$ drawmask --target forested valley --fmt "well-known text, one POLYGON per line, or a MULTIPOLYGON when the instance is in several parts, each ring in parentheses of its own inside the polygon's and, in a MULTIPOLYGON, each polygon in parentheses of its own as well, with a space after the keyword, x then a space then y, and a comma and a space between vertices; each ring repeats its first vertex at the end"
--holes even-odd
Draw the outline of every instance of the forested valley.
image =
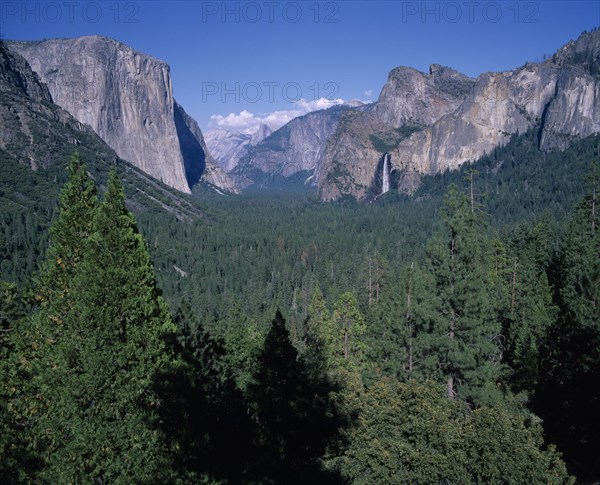
POLYGON ((412 196, 390 193, 367 205, 350 199, 324 204, 311 194, 220 196, 203 191, 188 199, 193 216, 140 206, 123 163, 101 169, 87 152, 73 155, 67 165, 21 178, 24 167, 6 157, 2 177, 21 185, 15 193, 39 194, 25 202, 2 193, 0 228, 1 329, 0 476, 8 483, 421 483, 592 483, 600 478, 598 409, 600 404, 600 243, 598 135, 584 139, 563 152, 540 152, 536 147, 538 134, 534 129, 460 170, 423 178, 420 189, 412 196))

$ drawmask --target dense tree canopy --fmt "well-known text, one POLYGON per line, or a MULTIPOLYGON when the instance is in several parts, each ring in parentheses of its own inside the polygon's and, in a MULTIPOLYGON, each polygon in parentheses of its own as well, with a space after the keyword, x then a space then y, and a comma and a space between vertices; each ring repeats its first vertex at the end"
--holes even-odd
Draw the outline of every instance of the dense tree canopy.
POLYGON ((427 177, 414 198, 389 193, 368 207, 349 200, 324 205, 309 197, 255 197, 204 200, 202 219, 177 218, 163 212, 141 210, 135 219, 126 207, 125 189, 114 171, 105 180, 101 198, 79 155, 72 158, 59 204, 49 230, 48 247, 34 277, 14 279, 15 268, 33 268, 43 243, 41 227, 23 224, 13 237, 7 231, 17 213, 0 218, 1 254, 20 246, 3 273, 20 284, 0 283, 0 397, 0 473, 12 483, 48 482, 229 483, 571 483, 570 472, 589 482, 598 479, 597 428, 599 340, 598 305, 599 293, 598 168, 592 168, 584 199, 566 220, 567 207, 548 216, 540 187, 556 182, 517 162, 526 153, 536 164, 573 162, 575 174, 596 155, 594 141, 583 142, 561 158, 533 150, 534 134, 526 134, 478 162, 478 171, 427 177), (488 191, 487 200, 467 197, 460 186, 463 173, 469 173, 474 194, 488 191), (521 174, 537 187, 533 195, 518 182, 521 174), (523 201, 530 201, 528 216, 517 209, 523 201), (158 287, 164 287, 173 316, 158 287), (33 254, 25 265, 19 254, 33 254))

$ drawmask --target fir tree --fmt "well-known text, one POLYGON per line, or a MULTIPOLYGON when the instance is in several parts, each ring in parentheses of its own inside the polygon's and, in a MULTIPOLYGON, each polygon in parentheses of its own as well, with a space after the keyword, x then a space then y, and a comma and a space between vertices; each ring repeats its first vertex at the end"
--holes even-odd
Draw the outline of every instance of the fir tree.
POLYGON ((185 483, 212 482, 242 483, 252 462, 251 443, 254 431, 247 412, 248 407, 240 391, 236 386, 232 370, 228 365, 224 343, 220 338, 211 336, 195 318, 185 300, 175 313, 175 320, 180 329, 194 329, 191 336, 180 339, 178 351, 184 364, 161 374, 156 380, 155 390, 163 397, 159 411, 161 416, 161 427, 165 432, 175 455, 174 468, 185 483))
POLYGON ((364 317, 360 311, 355 296, 350 292, 346 292, 341 294, 335 306, 333 317, 334 328, 337 335, 336 350, 338 363, 345 366, 355 366, 364 360, 365 343, 363 337, 366 331, 366 326, 364 321, 364 317))
MULTIPOLYGON (((97 208, 96 188, 89 179, 84 164, 77 152, 71 158, 68 165, 69 179, 60 193, 59 211, 50 229, 50 242, 45 261, 35 281, 33 303, 39 310, 31 316, 16 323, 12 339, 15 349, 8 388, 10 392, 8 398, 16 417, 15 421, 21 423, 23 433, 30 444, 32 457, 44 464, 56 449, 70 433, 68 429, 69 409, 61 407, 61 398, 67 394, 74 369, 73 362, 78 349, 72 345, 71 336, 78 332, 68 322, 74 303, 72 291, 75 277, 78 273, 91 232, 97 208)), ((36 467, 31 467, 27 472, 34 473, 36 467)), ((27 479, 32 480, 33 475, 29 474, 27 479)))
POLYGON ((77 267, 83 256, 85 245, 93 230, 93 223, 98 205, 96 187, 87 174, 86 167, 77 151, 71 158, 68 165, 69 178, 60 193, 59 210, 58 215, 50 227, 50 244, 46 255, 46 259, 39 274, 37 284, 36 303, 43 307, 51 298, 53 306, 57 306, 58 302, 67 298, 77 267))
POLYGON ((153 482, 165 475, 166 451, 157 424, 160 397, 151 388, 158 373, 177 364, 166 339, 176 330, 155 282, 153 269, 144 239, 137 230, 133 216, 126 209, 123 189, 114 170, 109 176, 106 193, 94 221, 94 231, 87 244, 80 270, 74 282, 75 304, 70 316, 77 331, 71 344, 79 350, 76 375, 71 387, 68 405, 73 410, 70 423, 74 437, 51 457, 61 477, 79 481, 92 478, 104 481, 125 480, 141 483, 153 482))
POLYGON ((506 340, 506 359, 511 369, 511 384, 515 391, 534 391, 539 381, 541 350, 544 346, 549 328, 556 321, 557 309, 552 300, 552 292, 547 275, 550 259, 548 227, 540 224, 530 228, 524 226, 518 227, 510 244, 511 257, 506 257, 504 276, 506 292, 503 311, 506 340))

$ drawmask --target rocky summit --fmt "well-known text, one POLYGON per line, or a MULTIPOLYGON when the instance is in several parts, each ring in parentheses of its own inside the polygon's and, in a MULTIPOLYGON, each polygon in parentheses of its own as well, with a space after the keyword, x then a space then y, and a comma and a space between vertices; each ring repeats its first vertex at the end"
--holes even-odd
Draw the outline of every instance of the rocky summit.
POLYGON ((363 113, 348 113, 328 140, 319 164, 321 171, 318 175, 320 196, 325 200, 332 200, 347 194, 363 200, 381 193, 383 159, 386 153, 390 154, 390 163, 396 190, 410 192, 417 187, 420 174, 429 174, 457 168, 465 162, 474 161, 491 150, 508 142, 511 136, 535 127, 540 129, 539 145, 543 150, 564 149, 573 141, 600 132, 600 30, 583 33, 576 41, 571 41, 548 59, 539 63, 529 63, 510 71, 482 74, 476 79, 471 79, 449 68, 433 64, 428 74, 402 66, 392 70, 373 109, 363 113))

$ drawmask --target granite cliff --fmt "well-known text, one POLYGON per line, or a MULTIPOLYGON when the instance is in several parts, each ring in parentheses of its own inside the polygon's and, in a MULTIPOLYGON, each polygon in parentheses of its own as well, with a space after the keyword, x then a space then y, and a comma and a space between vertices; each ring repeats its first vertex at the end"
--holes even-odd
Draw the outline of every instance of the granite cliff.
MULTIPOLYGON (((49 91, 23 57, 6 47, 4 42, 0 42, 0 213, 19 224, 27 221, 42 225, 46 224, 50 219, 58 192, 67 174, 65 167, 73 152, 78 151, 86 162, 90 176, 102 187, 111 169, 116 169, 124 184, 128 207, 137 214, 148 211, 169 213, 182 220, 194 220, 204 216, 190 197, 159 182, 128 162, 122 160, 89 126, 78 121, 69 113, 54 103, 49 91)), ((13 250, 19 252, 25 250, 21 247, 13 250)), ((10 252, 5 254, 11 260, 10 252)))
POLYGON ((391 72, 375 106, 369 113, 354 113, 341 123, 329 139, 320 161, 319 190, 323 200, 332 200, 346 194, 362 199, 376 196, 381 188, 383 156, 390 153, 394 187, 410 193, 418 184, 419 174, 428 174, 456 168, 467 161, 473 161, 509 140, 511 135, 536 127, 540 128, 540 149, 564 149, 573 141, 600 131, 600 30, 581 34, 577 41, 571 41, 550 58, 541 63, 528 63, 519 68, 505 72, 481 74, 477 79, 471 79, 447 68, 432 64, 428 75, 403 66, 391 72))
POLYGON ((243 187, 250 185, 268 185, 269 179, 276 175, 285 179, 301 173, 305 178, 305 182, 310 185, 316 184, 315 174, 320 172, 319 164, 328 139, 334 132, 342 115, 352 108, 347 105, 338 105, 327 109, 315 111, 295 118, 253 146, 248 145, 246 152, 241 158, 234 170, 237 175, 237 182, 243 187))
POLYGON ((138 52, 127 46, 112 39, 96 36, 71 39, 55 39, 36 42, 11 42, 8 46, 24 57, 48 89, 54 102, 70 113, 80 122, 90 126, 120 157, 127 160, 148 174, 181 191, 189 193, 200 178, 225 190, 234 190, 233 184, 210 157, 200 130, 195 122, 174 99, 169 66, 165 62, 138 52))

